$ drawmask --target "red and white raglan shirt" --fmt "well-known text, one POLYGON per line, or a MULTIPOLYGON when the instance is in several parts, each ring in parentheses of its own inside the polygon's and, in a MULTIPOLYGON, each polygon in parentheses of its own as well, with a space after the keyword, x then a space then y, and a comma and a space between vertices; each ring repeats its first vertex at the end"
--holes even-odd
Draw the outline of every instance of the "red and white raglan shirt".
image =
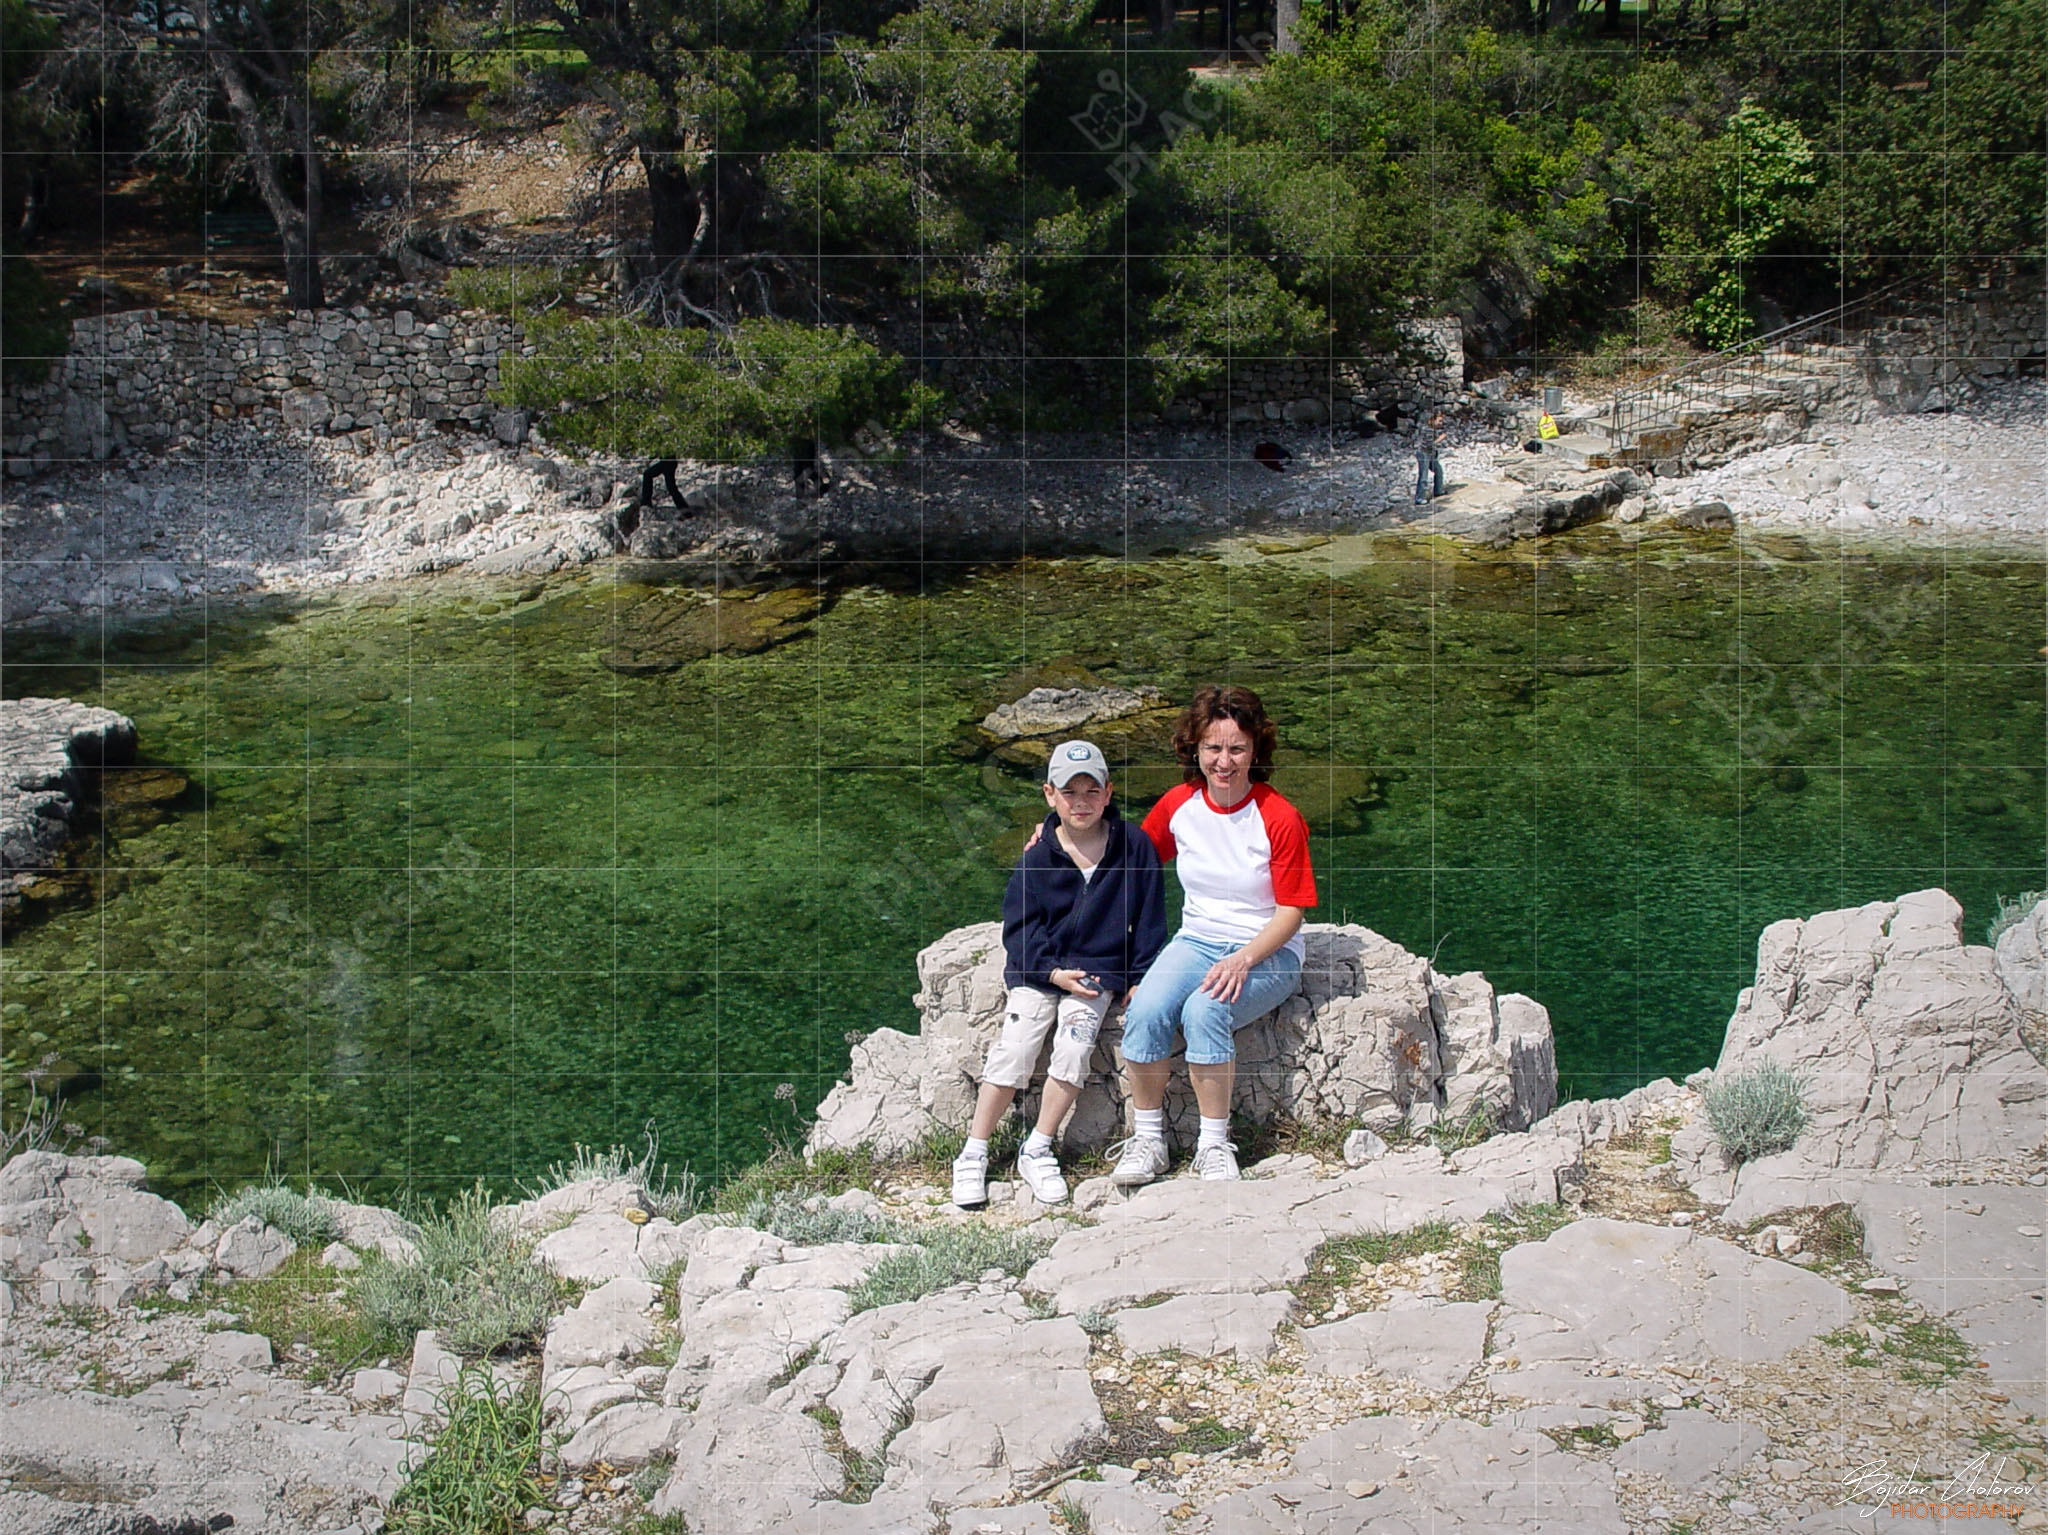
MULTIPOLYGON (((1279 905, 1308 908, 1318 904, 1305 822, 1295 807, 1269 784, 1253 783, 1247 796, 1226 812, 1216 805, 1201 782, 1175 787, 1152 808, 1142 824, 1163 862, 1176 860, 1185 898, 1181 931, 1198 940, 1243 945, 1263 929, 1279 905)), ((1285 946, 1298 957, 1304 953, 1299 932, 1285 946)))

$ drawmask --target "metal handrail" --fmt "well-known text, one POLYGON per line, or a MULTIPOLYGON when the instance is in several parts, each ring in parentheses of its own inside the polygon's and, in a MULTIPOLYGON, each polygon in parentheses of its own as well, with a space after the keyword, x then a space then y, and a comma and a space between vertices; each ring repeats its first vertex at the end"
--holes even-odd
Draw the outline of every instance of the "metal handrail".
POLYGON ((1646 388, 1616 396, 1609 408, 1609 439, 1617 448, 1657 424, 1677 424, 1689 404, 1763 372, 1766 358, 1781 354, 1790 343, 1882 305, 1890 305, 1903 296, 1933 281, 1925 275, 1903 279, 1862 297, 1786 325, 1718 353, 1687 363, 1660 376, 1646 388))

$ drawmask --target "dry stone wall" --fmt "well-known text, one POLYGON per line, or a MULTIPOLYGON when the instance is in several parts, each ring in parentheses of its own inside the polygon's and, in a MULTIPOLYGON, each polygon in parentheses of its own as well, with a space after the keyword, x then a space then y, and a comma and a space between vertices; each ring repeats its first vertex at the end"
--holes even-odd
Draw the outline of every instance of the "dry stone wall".
POLYGON ((1888 413, 1909 413, 1946 407, 1987 382, 2013 374, 2029 361, 2038 364, 2048 352, 2048 310, 2040 283, 2002 275, 1979 287, 1954 293, 1938 315, 1893 317, 1874 328, 1862 338, 1864 380, 1872 397, 1888 413))
POLYGON ((268 415, 290 429, 335 433, 422 421, 460 421, 481 429, 494 415, 489 393, 498 382, 500 360, 510 349, 532 352, 519 328, 498 317, 470 313, 430 322, 404 310, 381 316, 358 306, 247 326, 178 319, 147 309, 76 321, 70 349, 41 383, 9 387, 0 398, 0 441, 9 474, 29 475, 63 459, 103 459, 130 449, 158 449, 197 435, 212 421, 268 415))
POLYGON ((1223 381, 1177 398, 1165 412, 1169 421, 1254 427, 1264 424, 1310 427, 1362 419, 1391 404, 1410 411, 1454 399, 1464 394, 1463 334, 1458 316, 1406 322, 1399 351, 1384 355, 1325 360, 1262 360, 1232 363, 1223 381))

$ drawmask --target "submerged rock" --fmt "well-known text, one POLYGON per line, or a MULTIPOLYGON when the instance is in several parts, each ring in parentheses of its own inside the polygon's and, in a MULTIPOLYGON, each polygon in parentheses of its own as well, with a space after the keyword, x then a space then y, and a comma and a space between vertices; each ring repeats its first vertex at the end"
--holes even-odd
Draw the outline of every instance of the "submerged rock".
POLYGON ((645 600, 620 618, 615 635, 617 644, 602 657, 607 668, 629 675, 647 675, 671 671, 714 654, 753 654, 808 633, 808 624, 826 608, 826 596, 813 589, 787 586, 758 595, 725 594, 710 596, 669 590, 645 600))
POLYGON ((1104 686, 1095 688, 1038 687, 1014 702, 997 707, 981 720, 981 730, 995 740, 1008 741, 1027 736, 1045 737, 1071 735, 1081 731, 1084 727, 1161 707, 1167 702, 1158 688, 1104 686))

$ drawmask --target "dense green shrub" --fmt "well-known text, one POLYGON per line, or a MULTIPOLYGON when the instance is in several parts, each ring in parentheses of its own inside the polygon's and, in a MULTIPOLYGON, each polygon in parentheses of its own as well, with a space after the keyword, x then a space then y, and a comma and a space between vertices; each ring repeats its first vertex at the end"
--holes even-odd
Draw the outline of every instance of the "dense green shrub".
POLYGON ((1807 1125, 1803 1080, 1775 1062, 1766 1062, 1748 1071, 1717 1078, 1706 1090, 1704 1101, 1709 1128, 1731 1162, 1738 1164, 1790 1148, 1807 1125))
POLYGON ((415 1259, 401 1262, 371 1261, 353 1282, 352 1297, 365 1316, 395 1341, 409 1341, 420 1329, 435 1329, 448 1347, 468 1355, 485 1354, 509 1344, 537 1342, 564 1295, 560 1282, 532 1257, 533 1240, 495 1216, 493 1203, 480 1187, 455 1199, 441 1212, 420 1215, 415 1259))
POLYGON ((567 320, 543 316, 528 330, 537 354, 505 363, 500 398, 546 414, 552 439, 586 449, 628 456, 676 456, 730 462, 782 455, 794 441, 810 438, 843 443, 871 420, 891 430, 921 424, 938 406, 935 391, 904 381, 902 362, 851 332, 773 320, 748 320, 724 333, 651 327, 626 319, 567 320))

